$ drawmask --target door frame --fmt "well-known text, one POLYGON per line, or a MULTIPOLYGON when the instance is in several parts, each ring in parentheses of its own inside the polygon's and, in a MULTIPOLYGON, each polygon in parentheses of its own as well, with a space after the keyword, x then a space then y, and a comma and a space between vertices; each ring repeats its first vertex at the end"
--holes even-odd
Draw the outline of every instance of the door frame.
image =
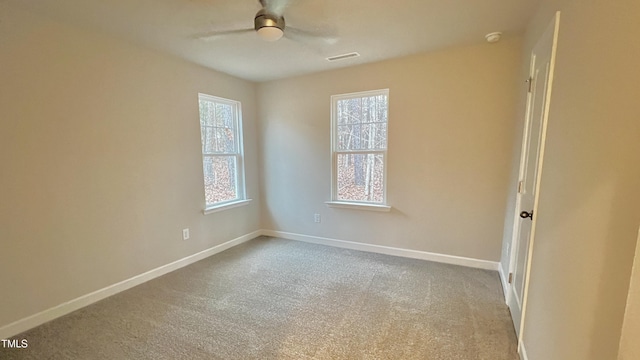
MULTIPOLYGON (((549 31, 553 31, 551 55, 548 84, 543 113, 539 155, 535 183, 535 191, 533 207, 533 213, 538 214, 540 182, 542 175, 542 168, 544 160, 549 112, 554 77, 557 52, 559 29, 561 12, 557 11, 547 29, 540 37, 534 48, 549 31)), ((527 300, 529 289, 529 276, 531 271, 533 250, 537 220, 537 216, 533 216, 524 276, 524 290, 522 300, 520 326, 518 338, 518 349, 520 354, 522 350, 526 315, 527 300)), ((518 191, 516 195, 516 199, 513 217, 513 225, 510 248, 509 275, 514 272, 516 265, 516 249, 521 225, 520 212, 522 194, 518 191)), ((532 109, 532 93, 528 92, 527 96, 524 128, 523 132, 518 177, 518 186, 523 179, 525 162, 527 154, 528 139, 529 133, 530 113, 532 109)), ((513 283, 508 283, 506 299, 510 303, 513 290, 513 283)), ((533 77, 535 68, 532 51, 530 63, 529 78, 533 77)))

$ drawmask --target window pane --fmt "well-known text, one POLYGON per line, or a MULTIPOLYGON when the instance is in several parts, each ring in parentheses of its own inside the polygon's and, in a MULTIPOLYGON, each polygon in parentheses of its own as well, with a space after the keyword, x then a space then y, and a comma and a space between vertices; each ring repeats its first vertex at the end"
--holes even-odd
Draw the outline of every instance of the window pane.
POLYGON ((215 106, 212 102, 204 100, 199 100, 199 104, 200 120, 201 126, 213 126, 215 114, 215 106))
POLYGON ((359 148, 360 140, 359 125, 338 125, 338 142, 336 145, 337 150, 353 150, 359 148), (357 128, 358 133, 354 132, 357 128))
POLYGON ((351 99, 346 99, 337 101, 337 111, 338 123, 339 125, 346 124, 350 124, 357 123, 361 121, 361 98, 353 98, 351 99))
POLYGON ((361 201, 382 203, 384 191, 383 187, 384 169, 383 154, 337 154, 337 199, 343 201, 361 201))
POLYGON ((378 96, 360 97, 349 99, 338 100, 336 103, 337 109, 337 141, 334 149, 338 151, 359 150, 383 150, 387 148, 387 119, 388 115, 387 96, 383 95, 378 96))
POLYGON ((237 161, 235 156, 205 156, 203 160, 205 191, 206 204, 211 205, 220 202, 237 199, 238 195, 236 185, 237 161))
POLYGON ((233 128, 233 111, 232 106, 228 104, 216 103, 215 106, 215 126, 220 127, 228 127, 233 128))
POLYGON ((236 149, 234 134, 233 130, 230 128, 216 128, 215 133, 217 145, 216 146, 216 151, 220 153, 225 153, 232 154, 237 152, 236 149))
POLYGON ((384 150, 387 146, 387 124, 380 122, 369 122, 371 123, 342 125, 338 125, 337 129, 338 135, 338 140, 336 144, 336 150, 340 151, 357 150, 384 150))
POLYGON ((202 149, 203 153, 212 153, 214 152, 216 147, 215 142, 214 129, 211 127, 202 127, 201 129, 202 149))
POLYGON ((387 145, 387 123, 379 123, 381 124, 377 124, 374 131, 376 132, 374 139, 373 138, 374 144, 374 148, 379 149, 386 149, 387 145))

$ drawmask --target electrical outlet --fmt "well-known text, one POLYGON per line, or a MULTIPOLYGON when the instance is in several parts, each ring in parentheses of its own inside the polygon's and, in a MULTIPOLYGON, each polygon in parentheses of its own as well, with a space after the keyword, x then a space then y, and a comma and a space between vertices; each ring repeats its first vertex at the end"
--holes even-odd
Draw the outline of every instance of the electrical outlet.
POLYGON ((183 240, 188 240, 190 237, 189 228, 187 228, 182 230, 183 240))
POLYGON ((314 215, 314 222, 316 223, 320 223, 321 221, 321 215, 317 213, 315 214, 314 215))

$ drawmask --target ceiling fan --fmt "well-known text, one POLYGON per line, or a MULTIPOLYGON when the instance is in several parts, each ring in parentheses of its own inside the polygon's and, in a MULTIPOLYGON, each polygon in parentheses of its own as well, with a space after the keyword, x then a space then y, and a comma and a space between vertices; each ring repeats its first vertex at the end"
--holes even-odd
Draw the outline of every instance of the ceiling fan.
POLYGON ((257 12, 254 18, 254 27, 245 29, 221 31, 214 31, 198 35, 197 38, 204 40, 214 40, 218 38, 245 33, 256 32, 259 37, 266 41, 272 42, 278 40, 284 36, 296 41, 303 41, 317 39, 322 40, 330 44, 337 42, 337 38, 318 32, 312 32, 285 25, 284 11, 288 7, 290 0, 258 0, 262 8, 257 12))

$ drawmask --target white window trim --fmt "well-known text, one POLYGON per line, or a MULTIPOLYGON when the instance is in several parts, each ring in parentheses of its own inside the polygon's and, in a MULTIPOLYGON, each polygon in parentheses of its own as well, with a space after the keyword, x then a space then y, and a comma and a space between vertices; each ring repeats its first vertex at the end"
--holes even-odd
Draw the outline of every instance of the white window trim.
POLYGON ((242 200, 235 200, 214 205, 203 210, 203 214, 206 215, 234 208, 245 206, 249 204, 253 199, 244 199, 242 200))
MULTIPOLYGON (((237 139, 237 153, 233 154, 206 154, 202 152, 202 145, 201 143, 202 164, 204 165, 204 158, 208 156, 235 156, 237 168, 236 171, 236 184, 237 198, 230 200, 213 204, 207 206, 205 196, 205 208, 203 212, 205 215, 224 210, 245 205, 249 203, 253 199, 247 199, 246 190, 244 162, 244 154, 242 108, 240 101, 233 100, 210 95, 202 93, 198 93, 198 99, 230 105, 235 109, 234 114, 234 121, 236 129, 237 139)), ((204 177, 203 179, 203 191, 204 189, 204 177)), ((202 128, 200 125, 200 130, 202 133, 202 128)), ((204 175, 204 166, 203 167, 203 177, 204 175)))
POLYGON ((389 88, 358 92, 335 95, 331 95, 331 191, 331 201, 324 202, 330 207, 344 208, 365 210, 382 211, 388 212, 391 208, 387 201, 387 176, 388 162, 387 160, 389 128, 387 119, 387 145, 384 150, 362 150, 340 151, 336 150, 336 142, 338 138, 337 131, 337 109, 336 105, 337 101, 357 97, 363 97, 381 95, 385 95, 389 104, 389 88), (384 163, 383 180, 383 200, 381 203, 338 200, 337 187, 337 155, 344 153, 378 153, 382 154, 384 163))
POLYGON ((391 211, 392 207, 388 205, 381 204, 367 203, 356 202, 334 201, 328 201, 324 203, 329 207, 334 208, 354 209, 357 210, 363 210, 383 212, 387 212, 391 211))

